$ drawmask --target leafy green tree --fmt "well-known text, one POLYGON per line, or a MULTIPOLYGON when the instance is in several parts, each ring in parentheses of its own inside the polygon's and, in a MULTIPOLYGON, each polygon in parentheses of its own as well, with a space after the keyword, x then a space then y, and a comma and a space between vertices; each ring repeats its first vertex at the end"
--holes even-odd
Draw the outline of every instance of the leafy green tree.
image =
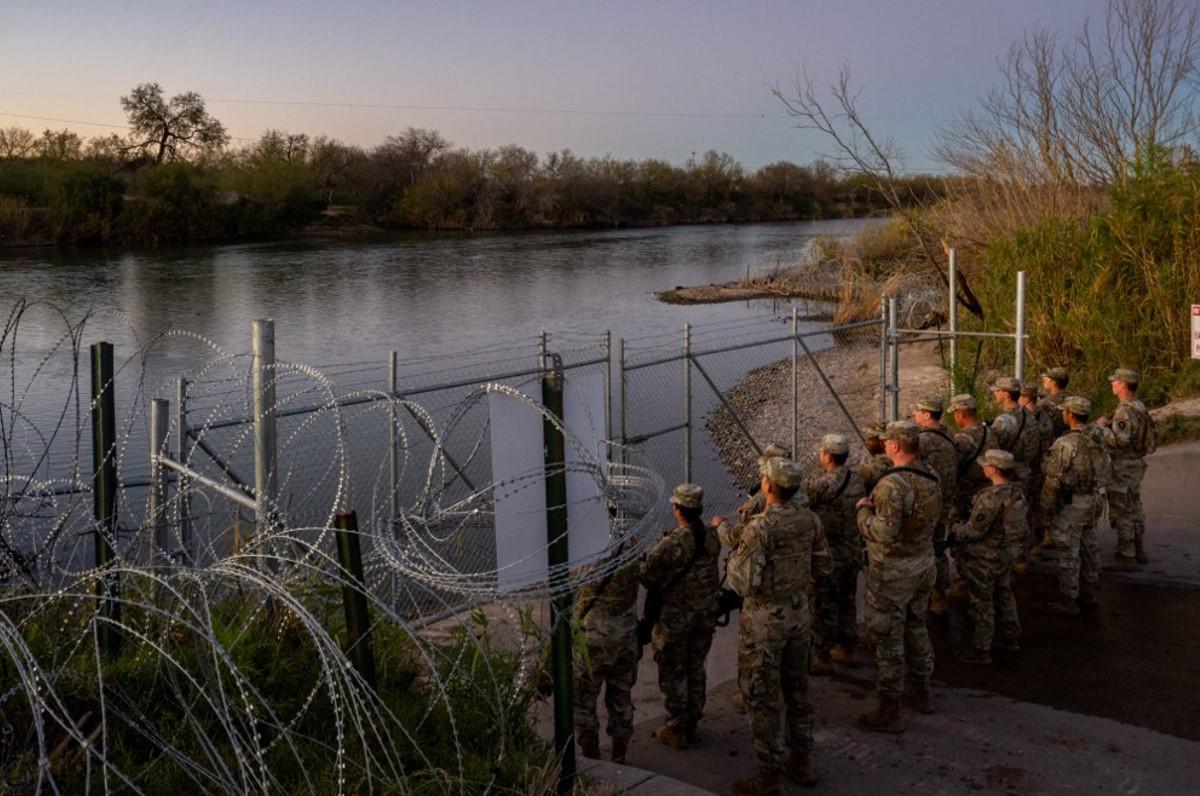
POLYGON ((166 100, 158 83, 146 83, 137 86, 120 100, 130 123, 130 149, 152 159, 155 163, 186 158, 190 154, 207 149, 219 149, 228 143, 229 138, 222 124, 207 112, 203 99, 197 92, 186 92, 166 100))

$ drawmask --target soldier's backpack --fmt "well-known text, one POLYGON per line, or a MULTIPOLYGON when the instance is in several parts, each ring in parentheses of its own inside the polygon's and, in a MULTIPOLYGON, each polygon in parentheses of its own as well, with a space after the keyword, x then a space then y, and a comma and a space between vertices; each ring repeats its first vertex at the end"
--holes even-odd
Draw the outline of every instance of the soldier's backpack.
POLYGON ((1134 448, 1139 456, 1145 456, 1155 452, 1157 445, 1156 430, 1153 418, 1139 401, 1130 403, 1129 406, 1139 418, 1137 435, 1133 440, 1134 448))
POLYGON ((1105 444, 1098 431, 1095 427, 1089 426, 1082 435, 1086 443, 1089 466, 1093 475, 1094 487, 1096 491, 1110 487, 1113 481, 1113 473, 1111 457, 1105 444))

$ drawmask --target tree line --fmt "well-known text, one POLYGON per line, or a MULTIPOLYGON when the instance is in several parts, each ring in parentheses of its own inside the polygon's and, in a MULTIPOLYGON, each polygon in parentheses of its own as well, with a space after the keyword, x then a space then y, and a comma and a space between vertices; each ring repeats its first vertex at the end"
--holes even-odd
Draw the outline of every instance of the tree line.
MULTIPOLYGON (((0 129, 0 242, 49 241, 76 243, 139 242, 161 243, 287 234, 299 230, 392 229, 489 230, 743 222, 860 216, 885 212, 889 205, 872 181, 848 175, 823 160, 806 166, 781 161, 750 171, 725 153, 710 151, 679 166, 660 159, 583 158, 566 149, 543 156, 517 145, 480 150, 455 147, 436 131, 409 128, 368 149, 331 138, 267 130, 257 141, 233 148, 222 125, 207 112, 200 96, 190 92, 166 100, 157 84, 144 84, 121 100, 131 125, 128 137, 110 135, 85 140, 69 129, 36 134, 21 128, 0 129)), ((945 188, 936 177, 896 177, 906 195, 931 201, 945 188)))

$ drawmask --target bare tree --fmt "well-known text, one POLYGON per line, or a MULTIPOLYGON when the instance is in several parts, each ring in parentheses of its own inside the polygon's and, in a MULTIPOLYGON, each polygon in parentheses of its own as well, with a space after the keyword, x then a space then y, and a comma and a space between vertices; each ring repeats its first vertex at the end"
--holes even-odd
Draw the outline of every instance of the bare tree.
MULTIPOLYGON (((940 250, 936 239, 928 233, 913 208, 921 204, 921 198, 913 191, 912 182, 898 180, 896 164, 903 154, 893 139, 880 137, 869 128, 858 109, 858 91, 852 83, 849 66, 844 64, 828 91, 833 103, 820 97, 811 77, 804 70, 797 77, 793 93, 787 93, 777 84, 771 90, 783 104, 800 129, 818 130, 836 145, 832 161, 843 170, 864 177, 876 192, 884 197, 892 211, 907 221, 916 238, 923 258, 933 273, 948 287, 948 277, 939 263, 940 250)), ((967 310, 982 318, 983 310, 965 275, 960 272, 958 282, 960 294, 957 298, 967 310)))
POLYGON ((207 112, 203 99, 194 91, 174 96, 168 101, 163 98, 162 89, 157 83, 138 84, 130 94, 121 98, 121 104, 128 116, 131 129, 129 150, 136 150, 153 159, 155 163, 182 158, 193 152, 219 148, 228 143, 229 138, 222 124, 207 112))
POLYGON ((11 127, 0 130, 0 159, 11 159, 31 157, 35 153, 37 145, 37 139, 30 130, 18 127, 11 127))

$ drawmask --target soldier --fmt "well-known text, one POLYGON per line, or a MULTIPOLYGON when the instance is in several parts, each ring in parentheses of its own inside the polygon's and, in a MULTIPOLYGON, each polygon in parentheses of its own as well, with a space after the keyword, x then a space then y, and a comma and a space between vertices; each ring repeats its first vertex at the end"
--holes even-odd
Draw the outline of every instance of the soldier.
POLYGON ((946 610, 946 592, 949 587, 949 562, 946 553, 947 531, 954 521, 958 464, 958 454, 954 441, 941 423, 944 406, 942 398, 938 396, 927 396, 914 404, 912 413, 913 419, 920 428, 920 460, 938 475, 941 492, 941 516, 933 538, 936 570, 936 582, 929 608, 930 613, 941 614, 946 610))
POLYGON ((883 435, 885 428, 884 424, 872 423, 864 430, 865 446, 872 458, 858 469, 859 476, 863 480, 865 492, 869 494, 881 476, 891 468, 891 462, 884 452, 884 446, 883 435))
MULTIPOLYGON (((1022 386, 1015 377, 1005 376, 997 379, 992 386, 993 398, 1003 411, 992 422, 992 430, 996 437, 997 447, 1012 453, 1017 464, 1016 477, 1025 481, 1027 501, 1031 503, 1038 497, 1029 493, 1029 475, 1032 464, 1038 456, 1041 436, 1037 423, 1030 414, 1021 407, 1018 402, 1022 386)), ((1019 558, 1019 571, 1023 571, 1026 565, 1024 551, 1019 558)), ((1031 537, 1024 542, 1026 550, 1033 546, 1038 540, 1031 537)))
POLYGON ((1118 369, 1109 376, 1112 392, 1121 400, 1111 419, 1103 418, 1096 424, 1103 428, 1103 438, 1112 458, 1113 479, 1106 492, 1110 524, 1117 533, 1118 547, 1116 557, 1104 568, 1119 571, 1135 571, 1148 561, 1144 544, 1145 521, 1140 492, 1146 468, 1144 457, 1156 450, 1156 437, 1153 419, 1137 396, 1139 373, 1126 369, 1118 369))
POLYGON ((1062 404, 1070 394, 1066 391, 1069 381, 1068 371, 1062 367, 1052 367, 1042 373, 1042 386, 1045 391, 1045 396, 1040 399, 1037 406, 1038 412, 1048 419, 1052 430, 1050 442, 1046 445, 1047 450, 1052 442, 1068 430, 1062 420, 1062 404))
POLYGON ((588 657, 575 656, 574 719, 577 740, 584 756, 599 760, 599 723, 596 711, 596 702, 603 687, 608 719, 607 732, 612 741, 612 761, 625 763, 629 740, 633 732, 633 707, 631 691, 636 681, 640 651, 636 636, 639 567, 635 561, 612 569, 603 577, 586 585, 579 590, 575 604, 575 621, 582 629, 588 657))
POLYGON ((968 394, 958 394, 951 399, 950 404, 955 422, 959 429, 953 438, 958 453, 957 518, 966 518, 969 514, 971 501, 977 492, 992 483, 983 474, 977 459, 985 452, 995 447, 995 437, 989 425, 980 422, 975 398, 968 394))
POLYGON ((807 687, 811 614, 808 599, 813 569, 827 576, 833 568, 820 520, 810 509, 796 507, 790 499, 801 486, 802 472, 796 463, 779 458, 768 460, 761 488, 767 499, 767 509, 746 523, 739 546, 730 556, 728 571, 730 586, 745 599, 739 622, 739 682, 754 743, 759 774, 735 782, 735 791, 744 794, 779 794, 784 743, 791 749, 786 771, 796 781, 805 786, 816 784, 811 758, 813 717, 807 687), (780 722, 780 691, 786 712, 786 733, 780 722))
MULTIPOLYGON (((1022 389, 1018 402, 1023 411, 1027 412, 1029 416, 1027 421, 1034 424, 1038 432, 1038 442, 1037 451, 1030 461, 1025 486, 1029 506, 1028 515, 1029 538, 1036 542, 1043 539, 1044 521, 1038 508, 1038 501, 1043 483, 1042 462, 1044 457, 1055 437, 1054 426, 1047 413, 1038 410, 1038 389, 1036 385, 1026 384, 1022 389)), ((1040 550, 1039 544, 1034 543, 1028 555, 1037 555, 1040 550)))
MULTIPOLYGON (((744 523, 753 515, 762 512, 765 508, 765 497, 759 489, 749 496, 737 510, 737 515, 740 523, 744 523)), ((790 448, 778 443, 769 443, 763 450, 762 454, 757 458, 758 476, 761 481, 765 464, 769 459, 776 458, 791 459, 792 453, 790 448)), ((807 503, 807 497, 801 489, 792 499, 798 507, 804 507, 807 503)), ((726 541, 722 538, 722 543, 731 547, 735 545, 737 541, 726 541)))
POLYGON ((869 563, 866 580, 866 624, 876 641, 878 703, 876 709, 859 717, 856 724, 866 730, 895 733, 904 731, 899 705, 904 683, 908 682, 907 700, 922 713, 933 712, 928 685, 933 669, 933 652, 926 624, 927 607, 936 578, 932 539, 941 514, 941 501, 937 475, 919 461, 919 429, 913 422, 890 422, 885 432, 885 451, 894 466, 873 489, 870 496, 857 503, 857 522, 866 544, 869 563))
POLYGON ((653 630, 652 640, 667 717, 666 723, 655 732, 659 741, 674 748, 683 749, 699 740, 698 723, 702 716, 706 692, 705 663, 714 632, 719 587, 717 565, 720 548, 715 529, 704 525, 701 519, 703 491, 695 484, 681 484, 675 488, 671 500, 677 525, 666 533, 649 552, 641 568, 641 580, 648 590, 647 605, 651 602, 650 592, 656 592, 661 602, 661 614, 653 630))
POLYGON ((816 607, 814 614, 817 648, 814 658, 814 669, 818 670, 834 662, 845 665, 851 661, 857 638, 856 598, 858 574, 861 567, 863 547, 855 519, 855 504, 865 493, 860 475, 846 465, 849 454, 849 442, 843 434, 830 434, 823 437, 818 448, 818 471, 805 481, 803 489, 808 495, 809 505, 820 519, 832 554, 833 571, 830 577, 816 577, 816 607))
POLYGON ((1095 525, 1098 514, 1100 484, 1108 477, 1108 458, 1103 446, 1084 430, 1091 412, 1090 402, 1081 396, 1071 396, 1063 402, 1063 420, 1069 431, 1054 441, 1045 459, 1045 481, 1040 498, 1042 511, 1050 518, 1049 532, 1057 560, 1059 597, 1045 606, 1049 613, 1077 615, 1081 606, 1092 607, 1096 604, 1100 565, 1095 525))
POLYGON ((960 544, 960 560, 968 595, 968 612, 973 624, 972 646, 962 650, 955 656, 964 663, 987 665, 991 663, 990 651, 992 647, 1013 651, 1019 650, 1020 625, 1016 601, 1010 583, 1012 567, 1026 534, 1027 505, 1023 488, 1012 480, 1015 462, 1010 452, 990 449, 979 458, 979 465, 991 484, 974 496, 968 519, 953 528, 954 541, 960 544), (994 622, 999 620, 1000 636, 994 636, 994 622))

